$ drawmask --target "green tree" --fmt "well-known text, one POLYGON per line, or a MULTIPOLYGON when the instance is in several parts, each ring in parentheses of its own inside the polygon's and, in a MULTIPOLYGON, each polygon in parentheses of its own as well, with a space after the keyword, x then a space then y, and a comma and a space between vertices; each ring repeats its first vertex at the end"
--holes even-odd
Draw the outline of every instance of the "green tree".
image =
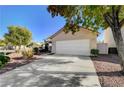
POLYGON ((17 26, 9 26, 8 29, 8 34, 7 32, 4 36, 5 40, 6 43, 11 44, 14 46, 19 46, 20 47, 22 45, 26 46, 27 45, 31 42, 32 38, 32 33, 27 29, 23 27, 17 26))
POLYGON ((5 46, 6 45, 5 41, 0 39, 0 46, 5 46))
POLYGON ((115 6, 83 6, 64 6, 60 5, 60 6, 55 5, 51 5, 49 6, 48 7, 48 11, 51 13, 52 17, 57 16, 61 16, 65 18, 66 19, 65 30, 66 31, 72 31, 74 33, 78 30, 80 26, 84 28, 89 29, 96 32, 96 30, 97 32, 100 28, 105 29, 108 27, 110 27, 112 31, 113 35, 117 48, 119 56, 121 60, 121 65, 123 73, 124 71, 124 41, 122 36, 121 29, 124 23, 124 6, 119 6, 121 5, 115 6))

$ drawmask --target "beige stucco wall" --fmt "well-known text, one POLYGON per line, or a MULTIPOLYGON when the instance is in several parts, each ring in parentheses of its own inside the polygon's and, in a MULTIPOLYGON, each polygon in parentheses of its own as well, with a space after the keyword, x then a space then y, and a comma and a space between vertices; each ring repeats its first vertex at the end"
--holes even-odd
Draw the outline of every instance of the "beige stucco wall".
POLYGON ((56 41, 70 40, 76 40, 85 39, 89 39, 90 41, 90 49, 97 48, 97 34, 92 32, 93 31, 91 31, 81 28, 79 32, 77 32, 74 34, 73 34, 70 32, 66 34, 64 31, 62 31, 53 38, 51 39, 53 44, 52 46, 53 46, 52 52, 53 51, 55 54, 55 49, 56 51, 55 46, 56 41))
MULTIPOLYGON (((108 47, 116 47, 115 43, 112 32, 110 28, 107 28, 104 33, 104 43, 107 43, 108 45, 108 47)), ((124 27, 123 26, 121 30, 122 32, 122 36, 124 40, 124 27)))

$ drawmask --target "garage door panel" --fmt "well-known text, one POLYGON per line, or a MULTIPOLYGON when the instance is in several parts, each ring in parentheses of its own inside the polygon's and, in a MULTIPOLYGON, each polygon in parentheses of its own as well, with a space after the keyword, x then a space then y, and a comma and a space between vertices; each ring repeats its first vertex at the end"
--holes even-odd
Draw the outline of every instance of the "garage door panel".
POLYGON ((59 54, 65 54, 78 55, 90 55, 89 41, 90 40, 69 40, 65 41, 57 41, 56 44, 56 53, 59 54))

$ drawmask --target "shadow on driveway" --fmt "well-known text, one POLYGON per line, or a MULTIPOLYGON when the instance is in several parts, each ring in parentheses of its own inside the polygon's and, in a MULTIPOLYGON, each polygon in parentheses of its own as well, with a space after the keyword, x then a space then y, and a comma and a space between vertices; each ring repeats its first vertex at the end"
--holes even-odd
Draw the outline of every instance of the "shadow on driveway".
POLYGON ((2 74, 1 73, 0 80, 0 86, 3 87, 7 86, 16 87, 36 87, 34 86, 41 87, 83 87, 81 86, 89 87, 93 87, 100 86, 98 79, 98 78, 94 69, 92 62, 89 57, 81 57, 73 56, 75 57, 70 56, 66 57, 67 56, 62 56, 58 57, 54 56, 46 56, 41 59, 43 60, 37 60, 39 61, 35 62, 32 63, 19 68, 17 68, 12 71, 2 74))

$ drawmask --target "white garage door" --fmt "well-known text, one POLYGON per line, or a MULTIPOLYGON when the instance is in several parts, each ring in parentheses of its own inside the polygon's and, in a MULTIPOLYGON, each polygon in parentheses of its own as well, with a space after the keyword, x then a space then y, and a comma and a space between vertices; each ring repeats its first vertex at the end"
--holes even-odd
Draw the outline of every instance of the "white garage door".
POLYGON ((90 49, 89 44, 90 44, 89 40, 85 39, 87 40, 73 40, 59 41, 56 42, 56 53, 59 54, 63 54, 78 55, 90 55, 90 49))

